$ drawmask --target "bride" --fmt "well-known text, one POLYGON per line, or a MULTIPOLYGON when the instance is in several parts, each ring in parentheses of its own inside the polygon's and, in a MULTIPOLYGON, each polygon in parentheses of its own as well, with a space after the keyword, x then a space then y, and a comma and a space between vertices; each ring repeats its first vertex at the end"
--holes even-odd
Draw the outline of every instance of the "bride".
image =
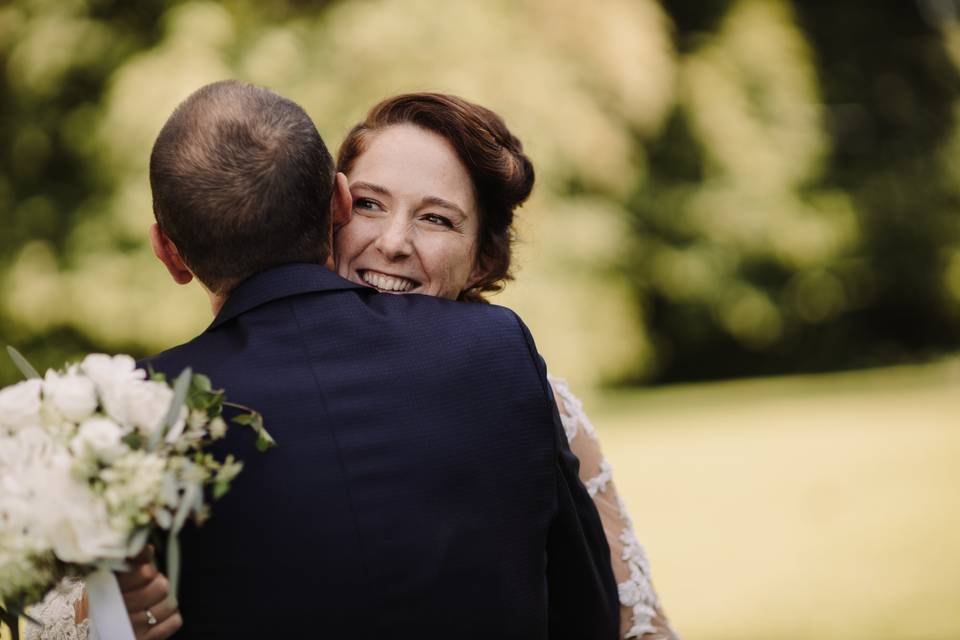
MULTIPOLYGON (((455 96, 423 93, 391 97, 372 108, 365 120, 351 130, 339 150, 337 170, 347 175, 354 204, 350 219, 335 221, 333 268, 344 278, 386 293, 431 295, 468 302, 485 302, 485 295, 501 290, 511 276, 511 251, 514 210, 528 198, 534 183, 534 170, 521 145, 496 113, 455 96)), ((562 379, 550 378, 568 440, 581 463, 580 476, 598 508, 611 551, 621 602, 621 634, 623 638, 676 639, 651 584, 649 566, 644 550, 636 538, 624 504, 616 492, 609 464, 604 460, 596 434, 581 405, 562 379)), ((27 639, 83 640, 87 635, 81 587, 76 584, 69 594, 52 596, 31 613, 49 625, 45 631, 28 625, 27 639)), ((143 608, 135 607, 131 616, 138 638, 165 638, 171 635, 142 623, 143 608)))
MULTIPOLYGON (((352 217, 335 228, 335 268, 340 277, 390 293, 415 293, 483 303, 485 294, 500 290, 511 277, 511 249, 514 210, 527 199, 534 184, 534 170, 519 141, 495 112, 451 95, 421 93, 392 97, 373 107, 364 121, 351 130, 339 150, 337 170, 347 175, 354 204, 352 217)), ((621 599, 621 631, 624 638, 675 638, 651 585, 649 565, 642 547, 635 537, 627 511, 614 486, 611 467, 604 459, 594 430, 581 405, 562 379, 550 378, 570 446, 581 462, 580 476, 598 508, 611 551, 621 599)))

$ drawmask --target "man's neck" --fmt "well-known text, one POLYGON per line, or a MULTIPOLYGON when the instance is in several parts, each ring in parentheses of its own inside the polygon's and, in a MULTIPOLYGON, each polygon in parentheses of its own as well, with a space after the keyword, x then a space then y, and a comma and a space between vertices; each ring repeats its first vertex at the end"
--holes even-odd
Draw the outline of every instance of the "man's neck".
POLYGON ((207 294, 211 305, 213 316, 216 317, 226 302, 229 294, 215 294, 204 286, 203 288, 207 294))

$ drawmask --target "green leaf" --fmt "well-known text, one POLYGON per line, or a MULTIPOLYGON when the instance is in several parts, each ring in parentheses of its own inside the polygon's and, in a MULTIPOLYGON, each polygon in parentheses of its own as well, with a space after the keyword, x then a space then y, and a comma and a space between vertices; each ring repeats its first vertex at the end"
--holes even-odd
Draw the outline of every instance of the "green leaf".
POLYGON ((178 596, 178 590, 180 575, 180 563, 181 563, 179 542, 177 533, 171 530, 166 551, 166 566, 167 576, 170 587, 170 594, 175 600, 178 596))
POLYGON ((164 420, 164 426, 167 430, 175 424, 179 415, 190 386, 192 374, 191 368, 187 367, 178 377, 174 384, 174 395, 170 407, 164 420))
POLYGON ((42 377, 40 375, 36 370, 27 360, 23 355, 12 346, 7 346, 7 351, 13 362, 24 376, 26 379, 38 379, 42 377))
POLYGON ((156 429, 149 443, 148 447, 151 451, 156 447, 160 440, 165 434, 176 422, 184 403, 189 389, 192 372, 188 366, 179 376, 174 383, 174 395, 167 413, 158 429, 156 429))
POLYGON ((201 374, 197 374, 193 376, 192 384, 193 388, 197 389, 203 392, 212 392, 212 385, 210 380, 208 376, 201 374))
POLYGON ((140 553, 147 541, 150 531, 150 527, 143 527, 143 528, 136 530, 131 536, 128 542, 127 552, 130 557, 135 556, 140 553))
POLYGON ((247 413, 240 414, 233 417, 231 421, 237 424, 245 426, 249 426, 253 429, 257 436, 256 446, 259 451, 265 451, 270 448, 278 446, 276 442, 266 430, 263 424, 263 418, 261 414, 248 407, 227 401, 223 405, 247 411, 247 413))
POLYGON ((181 502, 175 515, 171 527, 171 532, 175 534, 179 533, 185 523, 186 519, 195 503, 198 497, 198 494, 202 492, 202 487, 195 483, 190 483, 186 488, 181 498, 181 502))
POLYGON ((141 449, 143 445, 143 437, 140 433, 136 432, 131 432, 122 438, 122 441, 129 447, 134 450, 141 449))
POLYGON ((252 426, 256 419, 253 413, 248 414, 241 414, 236 416, 232 418, 232 422, 240 425, 247 426, 252 426))
POLYGON ((212 401, 207 408, 208 418, 213 418, 221 415, 223 410, 224 402, 224 396, 222 392, 216 394, 212 401))
POLYGON ((213 390, 211 382, 207 376, 200 374, 195 374, 192 379, 187 401, 189 407, 193 409, 209 411, 210 407, 217 403, 219 399, 223 394, 223 390, 213 390))
POLYGON ((232 422, 245 426, 250 426, 254 431, 257 437, 256 444, 257 449, 262 452, 277 446, 276 442, 264 427, 262 415, 257 412, 250 412, 252 413, 238 415, 232 418, 232 422))
POLYGON ((257 440, 255 445, 259 452, 264 452, 267 450, 278 446, 276 442, 269 433, 262 429, 258 434, 257 440))
POLYGON ((215 500, 220 498, 228 492, 230 488, 230 482, 226 481, 219 481, 214 484, 212 492, 212 496, 215 500))
POLYGON ((263 419, 261 414, 255 412, 253 413, 254 419, 251 425, 257 435, 256 447, 259 451, 263 452, 269 449, 277 446, 277 444, 270 434, 266 430, 263 424, 263 419))
POLYGON ((170 590, 173 598, 177 598, 180 569, 180 552, 178 536, 198 496, 202 494, 202 487, 198 484, 189 484, 181 498, 181 503, 175 515, 170 530, 167 549, 167 576, 170 583, 170 590))

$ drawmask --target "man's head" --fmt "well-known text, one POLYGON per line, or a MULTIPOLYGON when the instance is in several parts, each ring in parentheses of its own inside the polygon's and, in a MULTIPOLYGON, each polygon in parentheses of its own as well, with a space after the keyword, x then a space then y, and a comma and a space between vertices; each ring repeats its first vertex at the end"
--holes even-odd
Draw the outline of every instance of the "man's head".
POLYGON ((185 100, 168 119, 154 145, 150 161, 150 179, 157 225, 153 234, 154 248, 179 283, 195 275, 213 294, 226 295, 237 283, 269 267, 292 262, 324 262, 329 252, 331 194, 335 187, 333 161, 309 116, 296 104, 267 89, 235 81, 223 81, 204 86, 185 100), (173 256, 175 263, 188 269, 178 274, 166 258, 173 256))

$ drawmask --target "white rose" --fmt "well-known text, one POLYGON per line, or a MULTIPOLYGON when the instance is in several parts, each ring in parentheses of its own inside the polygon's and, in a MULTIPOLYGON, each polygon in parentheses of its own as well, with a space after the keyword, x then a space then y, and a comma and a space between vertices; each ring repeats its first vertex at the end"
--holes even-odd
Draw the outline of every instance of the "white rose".
POLYGON ((13 492, 14 487, 7 484, 4 488, 4 494, 0 496, 0 529, 9 533, 21 532, 28 528, 31 521, 31 515, 32 509, 30 501, 24 497, 13 492))
POLYGON ((5 388, 0 391, 0 428, 4 427, 14 431, 30 426, 39 424, 41 407, 40 394, 42 383, 40 379, 30 379, 5 388))
POLYGON ((19 444, 15 438, 0 434, 0 478, 7 473, 16 473, 11 469, 18 468, 21 463, 20 448, 19 444))
POLYGON ((123 428, 111 420, 104 418, 91 418, 82 423, 70 446, 75 455, 82 457, 91 455, 107 463, 111 463, 126 452, 128 448, 122 439, 125 434, 123 428))
POLYGON ((43 385, 44 399, 66 419, 75 423, 79 423, 92 415, 97 407, 98 401, 94 384, 91 379, 69 371, 67 375, 60 375, 50 369, 46 374, 43 385))
MULTIPOLYGON (((127 415, 131 425, 148 438, 160 427, 170 407, 174 394, 171 388, 163 383, 152 381, 144 381, 139 384, 128 387, 125 399, 127 415)), ((171 428, 171 433, 182 433, 186 419, 186 408, 182 407, 177 421, 171 428)))
POLYGON ((51 532, 57 527, 56 519, 61 510, 60 501, 63 495, 71 491, 70 485, 77 484, 70 473, 71 457, 55 446, 49 446, 41 442, 38 434, 36 442, 19 442, 22 464, 12 473, 4 474, 4 498, 2 508, 5 517, 15 520, 17 528, 40 540, 48 540, 51 532), (17 504, 25 507, 26 511, 18 510, 17 504))
POLYGON ((62 445, 54 439, 48 431, 38 426, 30 426, 19 431, 16 435, 17 454, 20 458, 21 467, 43 467, 51 464, 54 458, 63 454, 64 450, 62 445))
POLYGON ((49 545, 60 559, 67 562, 87 563, 100 559, 120 559, 124 557, 129 527, 111 527, 105 501, 92 491, 86 481, 77 479, 72 472, 73 458, 64 451, 55 453, 42 464, 32 464, 22 469, 19 496, 31 504, 23 528, 30 536, 49 545))
POLYGON ((94 381, 98 388, 104 388, 134 380, 144 380, 146 376, 146 371, 136 368, 136 362, 131 356, 123 354, 112 356, 104 354, 89 354, 81 363, 80 368, 87 377, 94 381))
POLYGON ((11 436, 0 434, 0 479, 8 478, 17 481, 22 475, 24 471, 33 468, 43 469, 49 464, 51 459, 65 453, 63 446, 57 441, 44 429, 40 427, 25 427, 11 436))
POLYGON ((142 383, 146 376, 146 371, 137 368, 134 359, 127 355, 110 356, 103 354, 91 354, 84 359, 80 366, 83 373, 93 381, 99 394, 105 410, 112 418, 121 424, 131 424, 127 411, 128 406, 125 399, 130 387, 134 387, 142 383))
POLYGON ((106 559, 120 560, 126 557, 126 542, 132 527, 116 528, 112 526, 105 503, 85 487, 74 482, 63 495, 57 506, 58 516, 55 520, 55 526, 49 532, 49 539, 56 556, 66 562, 86 563, 106 559))
MULTIPOLYGON (((0 437, 0 530, 11 523, 4 524, 11 516, 13 505, 25 505, 31 512, 37 510, 37 504, 43 504, 48 489, 44 476, 48 469, 56 465, 56 460, 62 460, 65 452, 59 444, 52 439, 48 433, 39 427, 27 427, 17 432, 14 436, 0 437)), ((17 527, 23 529, 30 526, 31 520, 23 520, 17 527)))

